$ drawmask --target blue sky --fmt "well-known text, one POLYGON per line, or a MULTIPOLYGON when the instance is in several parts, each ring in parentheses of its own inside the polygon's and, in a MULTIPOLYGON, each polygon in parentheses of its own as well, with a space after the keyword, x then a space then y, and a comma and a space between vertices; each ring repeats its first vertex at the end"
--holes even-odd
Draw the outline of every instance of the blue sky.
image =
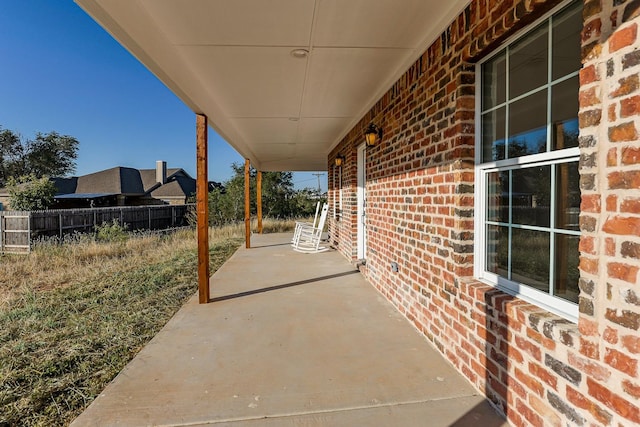
MULTIPOLYGON (((138 168, 154 168, 156 160, 166 160, 169 167, 181 167, 195 177, 195 114, 71 0, 0 0, 0 126, 30 138, 37 132, 55 131, 76 137, 80 142, 76 176, 116 166, 126 166, 138 168)), ((224 181, 231 175, 231 162, 243 163, 243 158, 210 128, 209 137, 209 180, 224 181)), ((317 177, 309 173, 296 173, 293 178, 297 188, 318 187, 317 177)), ((326 173, 321 180, 322 190, 326 191, 326 173)))

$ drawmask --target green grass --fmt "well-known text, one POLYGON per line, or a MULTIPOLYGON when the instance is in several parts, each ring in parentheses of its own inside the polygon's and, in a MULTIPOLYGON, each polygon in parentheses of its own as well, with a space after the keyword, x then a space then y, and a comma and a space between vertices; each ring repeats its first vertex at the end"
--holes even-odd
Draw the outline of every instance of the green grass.
MULTIPOLYGON (((61 245, 41 245, 29 256, 0 257, 0 425, 50 426, 67 425, 82 411, 157 332, 197 289, 197 259, 194 233, 190 231, 164 236, 148 236, 130 239, 125 242, 83 242, 61 245)), ((212 237, 210 243, 211 272, 215 272, 238 247, 242 240, 237 234, 228 233, 222 238, 212 237)))

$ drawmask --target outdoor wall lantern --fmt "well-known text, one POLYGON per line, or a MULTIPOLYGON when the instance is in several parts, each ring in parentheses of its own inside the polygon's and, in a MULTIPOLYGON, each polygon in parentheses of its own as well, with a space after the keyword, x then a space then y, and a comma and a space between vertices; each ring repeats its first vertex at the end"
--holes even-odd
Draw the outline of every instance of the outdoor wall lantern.
POLYGON ((337 167, 341 167, 344 163, 345 159, 342 155, 338 155, 335 159, 335 166, 337 167))
POLYGON ((382 129, 371 122, 365 131, 365 137, 366 145, 369 147, 375 146, 382 137, 382 129))

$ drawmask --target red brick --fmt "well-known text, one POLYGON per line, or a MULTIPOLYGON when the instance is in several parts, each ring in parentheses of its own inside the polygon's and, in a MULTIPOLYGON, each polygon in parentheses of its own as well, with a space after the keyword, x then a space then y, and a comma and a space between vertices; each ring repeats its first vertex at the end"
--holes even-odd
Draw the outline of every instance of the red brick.
POLYGON ((592 359, 599 359, 599 346, 597 342, 593 342, 585 340, 584 338, 580 337, 580 345, 579 352, 583 355, 592 359))
POLYGON ((624 199, 621 205, 620 210, 621 213, 629 213, 640 214, 640 198, 628 198, 624 199))
POLYGON ((587 410, 593 415, 595 419, 603 425, 609 425, 612 418, 611 414, 610 414, 601 408, 582 394, 576 390, 569 386, 567 386, 566 391, 567 400, 578 408, 587 410))
POLYGON ((615 148, 610 148, 607 153, 607 159, 606 157, 608 167, 614 167, 618 165, 618 158, 617 154, 618 152, 617 148, 613 147, 615 148))
POLYGON ((515 410, 511 410, 507 412, 507 418, 510 424, 514 426, 515 427, 527 427, 528 425, 522 418, 515 410))
POLYGON ((608 277, 625 281, 631 283, 635 284, 639 269, 638 267, 632 266, 626 264, 620 263, 609 263, 607 266, 608 277))
POLYGON ((640 163, 640 148, 630 147, 626 147, 622 149, 622 155, 621 159, 622 165, 635 165, 640 163))
POLYGON ((616 104, 610 104, 608 108, 608 118, 609 122, 615 122, 617 119, 616 108, 616 104))
POLYGON ((527 337, 538 343, 543 345, 547 350, 554 350, 556 346, 555 341, 546 337, 538 332, 532 329, 527 329, 527 337))
POLYGON ((616 212, 617 210, 617 196, 613 195, 608 195, 606 201, 606 208, 608 212, 616 212))
MULTIPOLYGON (((603 227, 603 231, 607 233, 618 235, 631 235, 640 236, 640 218, 635 218, 616 216, 611 218, 606 221, 603 227)), ((582 261, 581 263, 581 269, 582 267, 582 261)), ((586 270, 588 272, 592 272, 587 270, 586 270)))
POLYGON ((635 42, 637 35, 637 25, 635 23, 631 25, 620 29, 614 32, 609 38, 609 48, 610 54, 625 47, 631 45, 635 42))
POLYGON ((610 127, 608 133, 608 137, 611 142, 617 142, 634 141, 638 138, 638 134, 636 130, 634 122, 628 122, 619 125, 610 127))
POLYGON ((620 101, 620 116, 623 118, 638 115, 640 114, 640 95, 636 95, 629 98, 624 99, 620 101))
POLYGON ((599 213, 601 209, 601 195, 582 195, 580 210, 584 212, 588 212, 599 213))
POLYGON ((557 390, 557 377, 549 371, 543 367, 535 363, 530 362, 529 365, 529 372, 541 380, 555 390, 557 390))
POLYGON ((598 273, 598 259, 588 258, 584 256, 581 256, 580 258, 579 269, 587 273, 594 274, 594 275, 598 273))
POLYGON ((515 338, 516 347, 522 350, 532 356, 536 360, 541 361, 541 350, 539 346, 521 337, 517 336, 515 338))
POLYGON ((606 238, 605 241, 605 254, 612 257, 615 256, 616 246, 615 240, 612 238, 606 238))
POLYGON ((618 88, 611 92, 611 97, 617 97, 624 96, 632 94, 637 91, 640 86, 640 79, 637 74, 635 74, 630 76, 622 78, 618 80, 618 88))
POLYGON ((607 175, 607 181, 610 189, 617 190, 635 190, 640 189, 640 171, 633 171, 623 171, 613 172, 607 175))
POLYGON ((623 380, 622 383, 622 388, 624 392, 625 392, 636 399, 640 399, 640 385, 635 384, 628 380, 623 380))
POLYGON ((634 335, 626 335, 621 338, 622 345, 625 349, 631 353, 636 354, 640 354, 640 336, 634 335))
POLYGON ((600 104, 602 102, 596 94, 596 90, 595 86, 590 88, 579 92, 579 102, 580 108, 584 108, 600 104))
POLYGON ((598 323, 583 317, 578 319, 578 324, 579 332, 584 336, 598 336, 599 332, 598 323))
POLYGON ((587 386, 589 395, 593 397, 597 400, 623 417, 636 423, 640 423, 640 409, 627 400, 611 392, 608 388, 597 383, 589 378, 587 378, 587 386))
POLYGON ((519 413, 530 423, 534 426, 538 427, 542 427, 544 424, 544 422, 540 416, 535 413, 532 409, 523 402, 517 398, 516 404, 516 408, 519 413))
POLYGON ((596 255, 595 248, 595 237, 589 236, 585 236, 583 235, 580 239, 579 246, 579 250, 584 253, 587 253, 592 255, 596 255))
POLYGON ((544 419, 544 425, 547 426, 559 427, 562 426, 562 421, 558 414, 545 402, 539 399, 533 395, 529 395, 529 402, 533 410, 544 419))
POLYGON ((588 84, 599 80, 599 77, 595 65, 590 65, 585 67, 580 70, 580 83, 582 87, 588 84))
POLYGON ((631 376, 635 377, 637 373, 638 361, 634 359, 615 349, 607 348, 605 351, 604 359, 605 363, 622 372, 631 376))
POLYGON ((618 341, 618 334, 616 329, 610 327, 606 327, 603 333, 603 339, 607 342, 612 344, 616 344, 618 341))
POLYGON ((535 379, 530 375, 524 372, 517 368, 514 368, 514 376, 521 384, 541 397, 544 395, 544 388, 540 382, 535 379))
POLYGON ((599 38, 601 33, 601 25, 602 27, 601 19, 597 18, 584 24, 584 27, 581 36, 583 42, 587 42, 589 40, 593 38, 599 38))

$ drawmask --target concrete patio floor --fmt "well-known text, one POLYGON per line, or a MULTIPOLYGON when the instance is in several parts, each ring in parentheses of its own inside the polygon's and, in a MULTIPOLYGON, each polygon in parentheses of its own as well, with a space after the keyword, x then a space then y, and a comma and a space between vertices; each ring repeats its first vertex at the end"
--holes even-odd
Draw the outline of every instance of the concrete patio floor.
POLYGON ((489 405, 377 291, 339 253, 298 254, 288 246, 289 234, 252 235, 252 250, 239 249, 211 279, 212 303, 200 306, 195 295, 76 420, 71 426, 182 426, 217 425, 236 427, 281 426, 468 426, 498 427, 507 424, 489 405))

